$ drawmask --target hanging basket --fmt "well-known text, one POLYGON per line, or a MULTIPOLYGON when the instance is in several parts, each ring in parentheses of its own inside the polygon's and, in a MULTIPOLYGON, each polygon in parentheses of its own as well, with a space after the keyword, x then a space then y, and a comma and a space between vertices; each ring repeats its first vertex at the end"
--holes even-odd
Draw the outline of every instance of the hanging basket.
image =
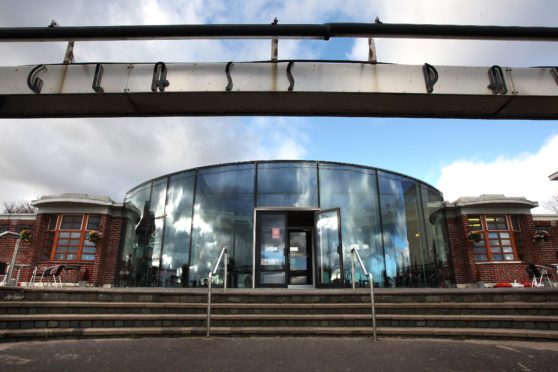
POLYGON ((102 234, 98 231, 89 231, 86 235, 86 239, 90 241, 95 244, 97 243, 101 240, 102 236, 102 234))
POLYGON ((477 231, 470 231, 467 235, 467 239, 476 243, 482 241, 483 239, 481 232, 477 231))
POLYGON ((31 242, 33 238, 33 234, 32 236, 31 230, 26 229, 22 229, 19 234, 20 236, 21 241, 26 242, 31 242))
POLYGON ((534 236, 534 241, 537 242, 548 242, 550 237, 550 235, 548 231, 544 230, 538 230, 540 231, 535 231, 534 236))

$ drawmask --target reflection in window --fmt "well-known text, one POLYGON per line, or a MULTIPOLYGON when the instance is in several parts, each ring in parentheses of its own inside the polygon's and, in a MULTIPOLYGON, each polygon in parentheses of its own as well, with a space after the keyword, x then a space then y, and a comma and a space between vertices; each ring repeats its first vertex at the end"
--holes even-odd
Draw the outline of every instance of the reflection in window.
POLYGON ((428 260, 424 263, 425 271, 425 275, 428 287, 433 287, 440 286, 449 287, 453 281, 448 261, 449 246, 448 246, 446 218, 445 218, 443 198, 439 193, 424 185, 421 185, 422 197, 426 229, 428 260))
MULTIPOLYGON (((192 238, 192 246, 189 273, 189 286, 197 286, 206 285, 205 280, 215 264, 221 249, 225 246, 229 247, 231 287, 242 286, 246 280, 245 276, 252 273, 252 239, 254 199, 254 184, 255 168, 253 164, 218 167, 203 169, 198 172, 192 238)), ((223 283, 222 269, 215 278, 217 286, 223 283)))
POLYGON ((417 187, 414 181, 395 175, 378 171, 378 177, 382 218, 383 234, 387 276, 396 287, 422 287, 426 285, 421 234, 419 229, 418 212, 417 187))
POLYGON ((124 286, 147 286, 148 282, 147 278, 145 274, 148 270, 147 256, 152 256, 147 247, 152 237, 153 227, 153 215, 150 219, 149 204, 149 200, 151 189, 151 182, 137 188, 129 192, 126 196, 125 203, 126 225, 125 240, 118 272, 120 284, 124 286))
POLYGON ((165 287, 180 286, 186 287, 188 280, 188 265, 190 242, 190 235, 192 220, 192 208, 194 192, 195 172, 189 172, 171 176, 168 188, 163 247, 161 260, 160 273, 160 278, 161 285, 165 287))
POLYGON ((258 207, 266 206, 299 207, 318 207, 318 201, 317 176, 316 163, 310 163, 298 162, 294 163, 273 162, 271 163, 258 163, 258 174, 257 181, 258 199, 257 203, 258 207))
MULTIPOLYGON (((320 205, 322 209, 341 208, 344 271, 347 281, 351 281, 351 265, 350 252, 351 248, 357 248, 367 269, 373 274, 377 286, 389 286, 389 281, 385 276, 385 266, 380 228, 376 184, 376 174, 375 170, 353 167, 319 163, 320 194, 320 205)), ((355 274, 357 284, 365 284, 368 280, 361 270, 357 270, 355 274)))

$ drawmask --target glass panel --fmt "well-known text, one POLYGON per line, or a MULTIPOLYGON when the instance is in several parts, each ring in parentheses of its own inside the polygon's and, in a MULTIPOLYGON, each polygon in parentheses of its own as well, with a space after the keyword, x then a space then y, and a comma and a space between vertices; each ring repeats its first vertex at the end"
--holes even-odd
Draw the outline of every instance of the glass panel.
POLYGON ((54 230, 56 229, 57 217, 58 216, 50 216, 49 219, 49 225, 48 230, 54 230))
POLYGON ((511 246, 505 246, 507 247, 502 247, 503 252, 507 252, 508 253, 513 252, 513 251, 511 246))
POLYGON ((61 229, 68 230, 80 230, 81 228, 83 217, 82 215, 65 215, 62 220, 61 227, 61 229))
POLYGON ((486 255, 476 255, 475 258, 477 261, 484 261, 488 260, 488 256, 486 255))
POLYGON ((501 240, 501 244, 504 245, 511 245, 511 240, 505 239, 503 240, 501 240))
POLYGON ((485 246, 485 242, 483 238, 482 240, 481 240, 477 242, 473 242, 473 245, 476 246, 485 246))
POLYGON ((304 207, 318 207, 318 192, 316 163, 304 163, 274 162, 272 163, 258 163, 257 189, 258 193, 257 206, 281 206, 304 207))
POLYGON ((147 247, 152 236, 154 223, 149 212, 149 199, 151 187, 151 182, 137 188, 131 191, 126 195, 125 202, 125 208, 126 228, 124 244, 122 255, 119 265, 119 276, 120 284, 126 286, 147 286, 147 281, 146 272, 148 272, 147 259, 149 252, 147 247))
POLYGON ((66 232, 60 232, 59 234, 59 238, 66 238, 70 237, 70 233, 66 232))
POLYGON ((470 216, 469 218, 468 216, 469 229, 470 231, 481 230, 482 230, 480 216, 470 216))
MULTIPOLYGON (((385 274, 385 264, 383 252, 378 201, 377 199, 376 174, 374 170, 362 168, 329 164, 319 164, 320 204, 322 209, 340 208, 343 244, 344 250, 344 271, 350 281, 350 248, 358 248, 364 264, 369 272, 373 273, 377 286, 393 286, 392 282, 385 274)), ((367 282, 368 278, 364 277, 362 270, 358 270, 355 274, 357 284, 367 282)))
POLYGON ((81 234, 80 232, 72 232, 71 234, 70 232, 70 237, 73 238, 80 238, 81 234))
POLYGON ((380 197, 384 237, 384 245, 387 275, 395 280, 395 287, 425 287, 427 282, 424 265, 424 241, 421 237, 419 225, 419 213, 417 209, 417 189, 415 181, 385 172, 378 171, 378 179, 380 190, 380 197))
POLYGON ((100 216, 90 216, 88 217, 87 228, 85 229, 90 230, 98 230, 100 221, 100 216))
POLYGON ((507 230, 507 223, 505 217, 501 216, 488 216, 486 217, 487 229, 490 230, 507 230))
POLYGON ((59 259, 64 259, 64 256, 66 255, 62 254, 55 254, 54 257, 54 259, 58 260, 59 259))
MULTIPOLYGON (((251 283, 252 263, 252 250, 255 168, 253 164, 217 167, 199 170, 197 179, 192 238, 192 248, 190 260, 189 281, 191 286, 199 286, 207 276, 215 264, 222 247, 228 246, 231 260, 230 267, 231 281, 231 287, 244 286, 245 283, 251 283)), ((223 281, 222 270, 217 273, 216 284, 223 281)))
POLYGON ((77 247, 68 247, 68 252, 75 252, 73 253, 77 252, 77 247))
POLYGON ((491 250, 491 252, 499 253, 500 251, 500 247, 492 247, 491 250))
POLYGON ((81 258, 83 260, 93 260, 95 259, 95 255, 82 255, 81 258))
MULTIPOLYGON (((432 252, 429 258, 429 263, 425 264, 427 283, 428 286, 433 287, 439 286, 444 287, 451 287, 454 283, 453 275, 447 258, 449 253, 448 234, 446 219, 444 208, 445 208, 443 197, 438 191, 428 186, 421 184, 422 198, 424 205, 424 219, 426 227, 428 247, 428 252, 432 252)), ((482 230, 480 227, 480 216, 477 216, 478 230, 482 230)), ((484 239, 479 242, 480 247, 484 245, 484 239)))
POLYGON ((499 233, 501 239, 502 238, 508 238, 510 237, 509 233, 499 233))
POLYGON ((58 241, 58 245, 62 245, 64 246, 69 244, 69 240, 67 239, 59 239, 58 241))
POLYGON ((96 252, 96 248, 94 247, 84 247, 82 250, 83 253, 94 253, 96 252))
POLYGON ((488 233, 488 237, 491 238, 498 238, 498 233, 488 233))
POLYGON ((492 258, 494 260, 502 260, 502 256, 500 255, 494 255, 493 253, 492 258))
POLYGON ((74 260, 76 259, 76 255, 74 254, 68 254, 67 257, 68 260, 74 260))
POLYGON ((512 227, 514 231, 519 231, 520 229, 519 220, 518 216, 510 216, 511 221, 512 223, 512 227))
POLYGON ((317 273, 319 283, 329 285, 331 284, 339 286, 343 285, 344 277, 343 279, 340 257, 339 225, 338 212, 335 211, 316 213, 316 228, 317 250, 317 273))
POLYGON ((95 243, 91 242, 90 240, 84 239, 84 241, 83 245, 86 246, 95 246, 95 243))
POLYGON ((514 260, 514 258, 513 254, 505 254, 504 256, 505 260, 514 260))
POLYGON ((307 265, 307 261, 306 232, 291 232, 290 236, 289 257, 290 271, 306 270, 308 269, 307 265))
POLYGON ((486 248, 474 248, 473 251, 475 253, 484 253, 486 252, 486 248))
POLYGON ((195 172, 187 172, 171 176, 167 196, 164 242, 161 264, 161 276, 160 274, 161 285, 167 287, 187 287, 189 268, 188 264, 192 222, 192 209, 194 193, 195 172))
POLYGON ((56 249, 57 254, 59 252, 65 252, 67 251, 67 247, 65 246, 57 246, 56 249))
POLYGON ((499 245, 499 240, 491 240, 490 239, 489 244, 493 246, 495 245, 499 245))
POLYGON ((149 274, 151 282, 150 285, 158 285, 158 274, 161 257, 162 234, 165 220, 165 205, 167 182, 167 177, 153 182, 149 212, 154 221, 154 235, 150 242, 151 256, 150 258, 151 266, 149 270, 149 274))
POLYGON ((260 222, 260 260, 259 265, 260 269, 260 282, 262 285, 269 284, 285 284, 285 270, 286 266, 285 257, 285 214, 262 214, 260 222))

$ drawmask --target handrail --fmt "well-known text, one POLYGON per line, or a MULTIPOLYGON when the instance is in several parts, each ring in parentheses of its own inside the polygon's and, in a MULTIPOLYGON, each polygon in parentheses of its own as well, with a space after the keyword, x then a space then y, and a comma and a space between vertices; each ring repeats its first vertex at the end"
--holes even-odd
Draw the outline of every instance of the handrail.
MULTIPOLYGON (((21 238, 20 234, 14 232, 8 231, 0 233, 0 237, 10 235, 16 236, 17 238, 16 244, 14 250, 10 266, 9 264, 8 267, 8 271, 5 276, 2 282, 3 283, 9 286, 11 283, 16 262, 19 249, 21 240, 21 238)), ((17 285, 17 283, 14 284, 17 285)))
POLYGON ((473 25, 406 24, 379 23, 336 23, 314 24, 254 24, 168 25, 139 25, 56 27, 28 27, 0 28, 0 42, 83 41, 143 40, 166 39, 254 39, 269 38, 292 39, 315 39, 328 40, 332 38, 370 38, 407 38, 440 39, 540 41, 558 41, 558 28, 552 27, 485 26, 473 25))
POLYGON ((218 260, 213 271, 209 273, 208 278, 208 294, 207 317, 207 326, 206 337, 210 336, 211 307, 211 298, 212 280, 214 275, 216 274, 224 254, 225 259, 224 260, 224 293, 227 289, 227 277, 228 255, 228 249, 225 245, 221 250, 218 260))
POLYGON ((371 300, 371 305, 373 328, 373 339, 375 343, 377 338, 376 325, 375 303, 374 298, 374 289, 373 274, 368 272, 366 269, 358 252, 358 248, 357 247, 351 249, 352 278, 352 284, 353 292, 356 288, 355 283, 355 262, 354 258, 355 254, 364 273, 369 279, 370 286, 371 300))

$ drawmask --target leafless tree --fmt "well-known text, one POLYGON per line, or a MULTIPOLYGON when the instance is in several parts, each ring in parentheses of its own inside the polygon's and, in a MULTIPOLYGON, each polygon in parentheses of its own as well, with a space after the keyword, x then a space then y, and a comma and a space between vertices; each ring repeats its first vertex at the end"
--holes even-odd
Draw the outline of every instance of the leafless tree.
POLYGON ((37 209, 37 208, 32 205, 29 201, 6 201, 2 202, 2 204, 4 211, 3 213, 11 214, 24 213, 36 213, 37 209))
POLYGON ((542 202, 542 206, 546 209, 553 212, 554 213, 558 214, 558 193, 553 196, 549 200, 542 202))

